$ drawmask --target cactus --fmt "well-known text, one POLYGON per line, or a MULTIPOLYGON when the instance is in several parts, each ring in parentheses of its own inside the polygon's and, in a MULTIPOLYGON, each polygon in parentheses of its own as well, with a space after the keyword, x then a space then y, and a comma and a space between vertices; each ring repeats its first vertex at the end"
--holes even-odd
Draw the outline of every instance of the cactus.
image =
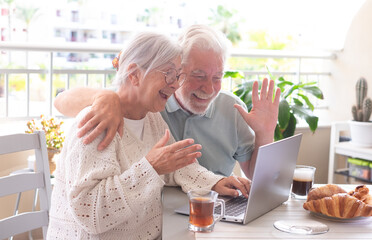
POLYGON ((372 109, 372 101, 370 98, 366 98, 367 94, 368 87, 367 82, 364 78, 361 78, 357 81, 356 86, 356 95, 357 105, 352 106, 352 113, 354 121, 368 122, 371 115, 372 109))
POLYGON ((352 107, 352 112, 353 118, 356 122, 358 118, 357 113, 357 108, 354 104, 352 107))
POLYGON ((361 78, 357 81, 356 86, 357 109, 362 109, 362 105, 365 98, 367 94, 368 87, 367 82, 364 78, 361 78))
POLYGON ((365 122, 369 121, 370 115, 371 117, 372 107, 372 100, 370 98, 366 98, 363 102, 363 122, 365 122))

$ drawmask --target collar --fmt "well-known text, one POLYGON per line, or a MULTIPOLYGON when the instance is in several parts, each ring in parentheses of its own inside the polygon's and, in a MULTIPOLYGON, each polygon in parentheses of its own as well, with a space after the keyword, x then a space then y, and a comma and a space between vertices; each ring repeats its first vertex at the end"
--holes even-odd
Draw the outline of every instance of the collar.
MULTIPOLYGON (((166 104, 166 111, 170 113, 179 110, 179 109, 186 113, 186 114, 191 115, 188 111, 184 110, 180 105, 173 94, 168 100, 166 104)), ((204 116, 208 118, 211 118, 214 112, 215 108, 215 99, 210 105, 205 113, 201 115, 197 115, 200 116, 204 116)))

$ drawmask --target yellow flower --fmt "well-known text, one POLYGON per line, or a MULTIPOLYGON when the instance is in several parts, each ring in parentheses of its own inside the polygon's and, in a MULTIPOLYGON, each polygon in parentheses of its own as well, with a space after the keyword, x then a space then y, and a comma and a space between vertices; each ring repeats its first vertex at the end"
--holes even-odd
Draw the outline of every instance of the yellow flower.
POLYGON ((38 131, 42 130, 45 132, 46 142, 48 148, 53 148, 59 150, 63 147, 63 143, 65 139, 64 133, 61 129, 61 125, 63 124, 63 121, 56 120, 52 117, 53 118, 47 118, 43 115, 40 116, 40 120, 41 121, 37 122, 33 119, 27 122, 27 128, 29 129, 24 132, 29 133, 33 133, 34 131, 38 131))

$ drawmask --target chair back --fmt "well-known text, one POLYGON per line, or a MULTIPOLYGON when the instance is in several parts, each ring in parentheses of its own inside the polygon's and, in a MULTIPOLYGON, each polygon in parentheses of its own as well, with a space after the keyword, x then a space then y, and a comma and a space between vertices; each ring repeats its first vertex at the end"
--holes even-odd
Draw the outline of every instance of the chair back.
POLYGON ((10 217, 6 218, 0 220, 0 239, 6 238, 42 227, 44 240, 46 236, 49 219, 48 215, 50 207, 51 195, 52 190, 51 185, 48 159, 47 152, 45 135, 43 131, 38 131, 31 134, 19 134, 0 136, 0 155, 35 149, 35 158, 36 168, 34 172, 27 172, 1 177, 0 178, 0 197, 2 197, 27 191, 38 189, 40 205, 40 210, 21 213, 10 217))

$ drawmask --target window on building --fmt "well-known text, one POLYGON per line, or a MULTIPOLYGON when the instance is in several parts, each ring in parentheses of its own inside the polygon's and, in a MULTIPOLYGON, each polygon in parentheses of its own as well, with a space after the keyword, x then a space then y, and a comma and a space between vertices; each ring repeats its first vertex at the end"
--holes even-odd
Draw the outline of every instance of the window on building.
POLYGON ((116 14, 112 14, 111 17, 111 24, 116 25, 117 23, 117 15, 116 14))
POLYGON ((108 34, 107 31, 102 31, 102 37, 103 39, 107 39, 108 38, 108 34))
POLYGON ((56 29, 55 31, 55 35, 54 33, 55 37, 61 37, 62 33, 61 35, 61 30, 60 29, 56 29))
POLYGON ((6 37, 5 38, 6 30, 5 28, 1 28, 1 41, 5 41, 6 37))
POLYGON ((71 21, 74 22, 78 22, 79 20, 79 12, 77 10, 73 10, 71 13, 72 18, 71 21))
POLYGON ((8 14, 8 9, 4 8, 2 8, 1 11, 1 16, 7 16, 8 14))
POLYGON ((77 40, 77 32, 76 31, 72 31, 71 33, 71 37, 70 41, 72 42, 76 42, 77 40))
POLYGON ((117 39, 116 38, 116 33, 111 33, 111 43, 116 43, 117 39))

